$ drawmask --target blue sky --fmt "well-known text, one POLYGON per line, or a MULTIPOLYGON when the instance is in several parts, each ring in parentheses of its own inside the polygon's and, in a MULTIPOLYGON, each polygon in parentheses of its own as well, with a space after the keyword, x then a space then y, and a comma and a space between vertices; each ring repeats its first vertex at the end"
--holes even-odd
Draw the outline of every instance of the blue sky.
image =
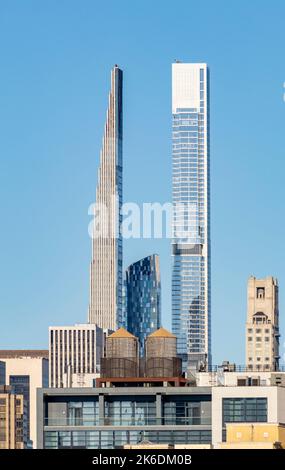
MULTIPOLYGON (((285 75, 284 50, 285 1, 191 1, 111 1, 106 2, 65 0, 34 1, 0 0, 0 200, 1 220, 0 243, 0 313, 1 317, 0 348, 47 348, 47 330, 49 325, 69 324, 86 321, 89 291, 89 268, 91 244, 88 234, 88 206, 94 200, 99 153, 107 103, 111 68, 116 62, 124 69, 124 200, 138 203, 171 200, 171 64, 174 60, 207 62, 211 68, 212 248, 212 309, 213 363, 220 363, 224 358, 244 364, 244 327, 246 315, 246 282, 250 273, 258 276, 273 275, 279 278, 282 345, 285 339, 285 271, 283 242, 285 234, 284 203, 284 129, 285 103, 283 99, 285 75)), ((171 261, 169 240, 130 240, 125 243, 125 265, 156 251, 161 257, 164 326, 170 327, 171 312, 170 302, 171 261)))

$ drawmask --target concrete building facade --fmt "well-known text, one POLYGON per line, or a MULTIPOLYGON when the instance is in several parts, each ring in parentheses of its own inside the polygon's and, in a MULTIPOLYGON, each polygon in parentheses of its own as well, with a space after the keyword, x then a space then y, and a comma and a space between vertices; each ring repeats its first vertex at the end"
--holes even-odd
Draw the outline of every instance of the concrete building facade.
POLYGON ((228 424, 236 423, 270 423, 275 425, 285 423, 285 388, 278 386, 228 386, 212 387, 212 442, 215 447, 226 441, 226 428, 228 424))
POLYGON ((80 324, 72 326, 58 326, 49 328, 49 379, 50 387, 60 388, 63 387, 92 387, 95 379, 99 376, 100 368, 100 361, 103 354, 104 340, 104 331, 95 324, 80 324))
POLYGON ((24 395, 14 394, 12 387, 0 386, 0 450, 7 449, 23 449, 27 448, 28 444, 27 413, 24 395))
POLYGON ((279 369, 279 313, 278 290, 278 281, 272 277, 268 277, 264 279, 258 279, 252 276, 248 281, 248 300, 247 311, 246 334, 246 366, 250 369, 275 371, 279 369))
POLYGON ((275 449, 285 448, 285 424, 257 423, 238 423, 236 424, 230 424, 226 425, 226 442, 222 443, 218 448, 225 449, 275 449))
POLYGON ((36 398, 37 388, 48 387, 48 350, 0 350, 0 359, 5 361, 6 367, 6 384, 11 386, 15 393, 23 395, 25 404, 27 411, 27 427, 28 439, 32 441, 33 448, 36 444, 36 398))

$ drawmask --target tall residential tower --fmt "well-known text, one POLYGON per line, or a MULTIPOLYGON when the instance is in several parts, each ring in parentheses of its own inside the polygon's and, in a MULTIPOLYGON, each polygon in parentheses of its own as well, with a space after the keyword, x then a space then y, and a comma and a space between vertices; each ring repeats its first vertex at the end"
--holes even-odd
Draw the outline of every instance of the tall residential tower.
POLYGON ((109 102, 102 147, 100 155, 100 165, 98 173, 98 180, 96 194, 95 217, 92 247, 92 257, 90 273, 90 290, 89 323, 96 323, 100 328, 115 330, 121 322, 122 308, 122 238, 120 234, 122 197, 122 150, 123 128, 122 97, 122 88, 123 74, 117 65, 111 71, 111 88, 109 96, 109 102))
POLYGON ((268 277, 264 279, 257 279, 251 275, 248 281, 248 299, 247 312, 246 335, 246 364, 249 370, 278 371, 279 365, 279 316, 278 293, 278 281, 272 277, 268 277))
POLYGON ((211 362, 211 318, 210 253, 210 163, 209 140, 209 72, 206 63, 183 63, 177 62, 172 65, 172 103, 173 125, 173 201, 174 207, 172 248, 173 262, 172 285, 172 329, 178 340, 178 352, 182 358, 184 368, 191 368, 204 367, 211 362))
POLYGON ((126 318, 128 331, 138 338, 139 342, 139 349, 141 357, 144 357, 145 341, 147 336, 161 327, 161 287, 159 261, 159 256, 155 254, 144 258, 130 265, 126 271, 126 318))

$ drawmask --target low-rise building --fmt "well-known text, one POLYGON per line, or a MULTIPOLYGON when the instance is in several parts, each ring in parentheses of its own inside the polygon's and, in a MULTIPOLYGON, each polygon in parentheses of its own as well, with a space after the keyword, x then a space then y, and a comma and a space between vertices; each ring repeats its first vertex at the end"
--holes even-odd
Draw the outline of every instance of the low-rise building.
POLYGON ((230 386, 212 387, 212 442, 215 447, 227 441, 227 437, 226 430, 228 425, 235 423, 244 424, 267 423, 277 425, 285 423, 285 388, 281 386, 230 386))
POLYGON ((138 357, 138 338, 121 328, 106 338, 105 357, 102 358, 101 378, 97 380, 95 388, 54 388, 38 390, 38 448, 96 448, 100 449, 127 448, 213 448, 227 446, 227 426, 234 424, 271 424, 277 426, 285 422, 285 397, 284 374, 258 371, 258 377, 252 370, 245 376, 245 370, 238 372, 236 366, 224 363, 221 371, 199 373, 190 377, 184 377, 181 368, 181 359, 177 358, 176 337, 162 328, 149 335, 146 340, 145 357, 138 357))
POLYGON ((46 389, 38 390, 38 448, 91 448, 106 449, 121 448, 125 445, 135 445, 145 441, 160 445, 190 444, 211 444, 211 388, 198 387, 144 387, 132 386, 127 387, 92 388, 46 389))
POLYGON ((0 359, 4 360, 6 365, 6 378, 5 383, 11 386, 15 393, 23 395, 27 412, 27 418, 28 438, 31 446, 35 447, 36 443, 36 392, 37 388, 48 387, 48 350, 0 350, 0 359))
POLYGON ((23 449, 27 448, 28 442, 27 413, 25 401, 23 395, 17 394, 14 393, 12 387, 0 386, 0 449, 23 449))

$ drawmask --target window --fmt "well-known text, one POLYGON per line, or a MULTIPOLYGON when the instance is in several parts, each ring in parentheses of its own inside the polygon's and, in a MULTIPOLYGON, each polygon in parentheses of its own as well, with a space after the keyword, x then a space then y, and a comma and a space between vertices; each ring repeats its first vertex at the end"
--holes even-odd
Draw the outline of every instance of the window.
POLYGON ((226 423, 243 422, 267 422, 267 398, 223 398, 223 423, 224 429, 226 423))
POLYGON ((256 297, 259 299, 264 299, 265 297, 265 288, 263 287, 258 287, 256 290, 256 297))

